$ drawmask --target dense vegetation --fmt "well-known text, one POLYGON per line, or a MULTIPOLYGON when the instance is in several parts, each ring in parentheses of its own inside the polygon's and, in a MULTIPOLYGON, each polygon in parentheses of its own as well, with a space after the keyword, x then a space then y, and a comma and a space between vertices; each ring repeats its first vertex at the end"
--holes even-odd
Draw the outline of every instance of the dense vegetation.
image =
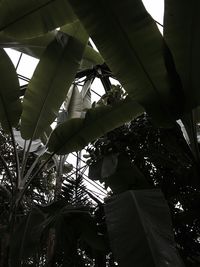
POLYGON ((2 0, 0 4, 0 141, 0 256, 0 265, 5 266, 114 266, 118 262, 120 266, 175 266, 179 267, 183 266, 175 247, 177 247, 186 266, 197 266, 199 262, 199 183, 200 159, 198 139, 199 107, 200 100, 199 57, 200 32, 199 17, 200 5, 199 1, 165 0, 163 35, 159 32, 156 23, 146 10, 141 0, 108 1, 78 0, 52 0, 32 1, 2 0), (82 168, 77 160, 75 172, 66 160, 68 153, 81 151, 88 143, 90 178, 102 182, 111 189, 104 203, 84 185, 82 168), (38 58, 39 62, 32 77, 26 86, 20 87, 16 69, 3 48, 9 47, 38 58), (91 86, 95 78, 100 78, 106 93, 98 103, 91 103, 91 86), (110 78, 114 78, 123 86, 112 86, 110 78), (178 124, 178 120, 187 136, 187 143, 178 124), (98 48, 98 52, 93 49, 89 37, 98 48), (51 125, 57 118, 57 126, 52 130, 51 125), (124 216, 124 211, 128 212, 130 216, 124 216), (170 215, 174 223, 171 227, 170 215))

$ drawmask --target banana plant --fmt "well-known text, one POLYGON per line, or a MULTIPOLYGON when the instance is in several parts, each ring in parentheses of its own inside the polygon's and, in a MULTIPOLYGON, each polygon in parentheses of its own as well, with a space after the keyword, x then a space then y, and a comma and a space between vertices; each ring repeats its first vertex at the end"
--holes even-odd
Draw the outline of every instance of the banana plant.
MULTIPOLYGON (((80 67, 81 62, 87 43, 88 37, 86 33, 79 22, 71 24, 71 30, 70 35, 57 31, 54 37, 46 47, 32 78, 29 83, 24 96, 20 99, 20 88, 16 71, 11 61, 4 50, 1 47, 1 60, 0 69, 2 73, 1 79, 0 96, 1 101, 0 120, 2 130, 11 137, 14 149, 15 161, 15 168, 10 168, 6 158, 1 153, 1 159, 7 176, 11 180, 2 183, 2 188, 9 193, 10 204, 8 221, 2 236, 1 240, 2 244, 1 249, 2 257, 1 262, 2 266, 6 265, 11 256, 11 266, 19 266, 24 252, 19 255, 20 259, 16 262, 11 248, 11 254, 7 255, 11 243, 5 240, 12 239, 15 228, 16 215, 22 207, 23 195, 26 199, 30 183, 29 181, 36 169, 41 167, 42 171, 51 171, 43 168, 47 162, 43 163, 42 160, 43 155, 41 153, 36 157, 32 155, 32 152, 36 152, 34 147, 42 144, 40 140, 44 140, 44 136, 48 138, 50 125, 55 119, 71 85, 74 81, 76 74, 80 67), (34 160, 30 166, 30 156, 34 160), (6 189, 9 184, 11 189, 6 189)), ((91 83, 86 82, 83 93, 83 98, 87 100, 91 83)), ((64 160, 59 160, 56 172, 61 176, 65 174, 63 169, 60 173, 60 162, 65 166, 65 156, 64 160)), ((59 159, 54 155, 47 157, 55 160, 59 159)), ((73 103, 70 104, 70 112, 74 111, 73 103)), ((43 144, 44 150, 45 153, 45 144, 43 144)), ((31 219, 28 218, 28 224, 31 219)), ((90 192, 89 196, 93 196, 90 192)), ((26 231, 22 234, 26 235, 26 231)), ((97 199, 93 197, 93 200, 97 199)))
MULTIPOLYGON (((191 118, 192 110, 198 107, 199 103, 198 82, 198 45, 199 39, 197 29, 199 24, 198 13, 200 6, 196 0, 192 4, 187 1, 179 1, 165 0, 164 37, 160 33, 155 22, 146 10, 141 0, 126 0, 121 2, 112 0, 96 2, 89 0, 47 1, 18 1, 4 0, 0 5, 0 33, 1 47, 13 47, 19 50, 36 56, 40 59, 32 78, 29 83, 24 96, 20 99, 20 90, 16 72, 10 60, 2 48, 0 52, 1 63, 0 70, 2 74, 0 78, 0 121, 2 129, 11 136, 15 158, 15 173, 10 172, 6 159, 0 154, 1 161, 12 185, 16 181, 17 186, 13 196, 12 215, 19 208, 30 186, 38 176, 45 165, 56 155, 65 155, 71 152, 80 150, 90 142, 109 131, 140 115, 145 111, 151 115, 155 124, 164 127, 172 127, 177 119, 182 119, 190 138, 191 148, 199 165, 199 154, 194 123, 191 118), (87 66, 86 73, 100 75, 103 61, 107 66, 107 76, 116 78, 122 85, 128 96, 114 105, 90 108, 78 114, 70 107, 71 118, 56 127, 49 136, 49 128, 57 116, 59 109, 66 97, 72 84, 76 84, 77 74, 87 66), (35 167, 39 157, 27 171, 26 167, 32 142, 37 139, 41 139, 46 136, 45 148, 51 153, 45 162, 35 171, 35 167), (20 162, 13 128, 18 126, 22 137, 28 145, 20 162), (95 52, 88 42, 90 36, 100 52, 95 52), (191 23, 186 23, 185 15, 191 23), (88 66, 84 60, 91 62, 88 66)), ((79 106, 80 95, 75 88, 71 97, 77 107, 79 106)), ((14 215, 10 217, 10 226, 15 222, 14 215)))

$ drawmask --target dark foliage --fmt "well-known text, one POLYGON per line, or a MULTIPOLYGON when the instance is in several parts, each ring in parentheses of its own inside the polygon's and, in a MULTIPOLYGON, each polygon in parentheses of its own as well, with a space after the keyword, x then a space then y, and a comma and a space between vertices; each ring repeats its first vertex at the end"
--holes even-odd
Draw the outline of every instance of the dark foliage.
MULTIPOLYGON (((200 257, 200 215, 199 211, 200 205, 200 197, 199 170, 190 150, 183 136, 180 126, 177 123, 173 128, 165 129, 154 127, 149 116, 144 114, 131 122, 110 132, 90 145, 88 149, 91 158, 88 162, 91 166, 98 165, 101 159, 108 155, 114 154, 121 155, 125 155, 131 166, 136 166, 144 176, 150 187, 157 187, 161 188, 168 202, 171 211, 175 236, 182 258, 189 264, 200 264, 199 255, 200 257)), ((98 178, 103 182, 108 181, 109 177, 105 179, 98 178)), ((138 189, 133 187, 128 189, 138 189)))
MULTIPOLYGON (((13 179, 11 181, 1 158, 0 171, 1 178, 0 197, 0 242, 1 240, 0 252, 1 258, 0 263, 5 267, 8 257, 13 266, 58 266, 74 266, 78 267, 87 266, 94 266, 98 267, 109 266, 114 266, 114 260, 110 251, 108 243, 106 225, 102 206, 98 206, 90 196, 84 183, 81 174, 73 169, 69 164, 63 167, 63 173, 60 178, 61 186, 61 190, 55 195, 56 188, 55 184, 56 180, 56 167, 52 159, 33 180, 25 194, 18 209, 14 209, 14 205, 18 194, 14 152, 11 138, 2 131, 0 133, 0 143, 1 153, 4 159, 7 163, 13 179), (12 241, 9 246, 6 244, 9 237, 12 241)), ((33 153, 29 153, 25 173, 35 160, 37 156, 33 153)), ((48 155, 44 155, 34 168, 33 173, 42 165, 48 155)), ((23 159, 23 151, 17 145, 20 163, 23 159)))

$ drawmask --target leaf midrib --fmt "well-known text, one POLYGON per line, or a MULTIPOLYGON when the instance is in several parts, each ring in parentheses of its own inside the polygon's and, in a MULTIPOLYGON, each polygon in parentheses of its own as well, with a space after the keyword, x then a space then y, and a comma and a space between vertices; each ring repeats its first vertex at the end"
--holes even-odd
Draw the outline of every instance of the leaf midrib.
POLYGON ((54 80, 56 79, 59 68, 57 66, 59 66, 60 59, 62 59, 62 57, 65 52, 66 47, 69 45, 69 43, 71 39, 71 37, 69 37, 69 40, 68 38, 66 46, 63 50, 62 52, 57 60, 56 67, 56 71, 53 73, 55 74, 51 76, 53 77, 49 80, 48 87, 49 89, 45 99, 39 113, 38 114, 37 120, 35 121, 37 121, 35 127, 35 128, 32 135, 31 140, 33 140, 37 131, 38 126, 41 119, 40 118, 42 117, 43 111, 46 105, 47 101, 48 98, 52 91, 54 87, 52 86, 50 85, 52 85, 54 80))

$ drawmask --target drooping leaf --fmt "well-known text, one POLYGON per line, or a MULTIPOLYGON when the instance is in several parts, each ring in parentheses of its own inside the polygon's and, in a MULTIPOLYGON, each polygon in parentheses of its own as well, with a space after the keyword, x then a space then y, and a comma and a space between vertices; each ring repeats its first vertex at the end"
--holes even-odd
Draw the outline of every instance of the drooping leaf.
POLYGON ((72 89, 72 94, 69 100, 67 111, 68 115, 67 118, 69 119, 76 118, 80 118, 82 113, 82 104, 83 102, 81 94, 79 91, 78 87, 75 84, 72 89))
POLYGON ((191 149, 197 161, 198 161, 200 157, 199 152, 197 141, 196 124, 194 115, 192 109, 196 107, 200 104, 200 95, 199 88, 200 84, 199 77, 199 70, 198 72, 200 54, 199 50, 200 40, 200 32, 199 28, 200 24, 199 13, 200 9, 200 5, 199 1, 194 1, 189 3, 188 1, 174 1, 166 0, 165 3, 164 30, 164 36, 169 47, 173 55, 177 70, 181 80, 184 92, 185 102, 184 108, 186 112, 182 118, 183 123, 185 127, 190 140, 191 149))
POLYGON ((74 11, 81 21, 108 65, 122 85, 132 98, 144 106, 147 111, 153 114, 154 118, 162 124, 166 121, 173 119, 179 111, 179 106, 174 101, 174 91, 176 90, 171 83, 165 65, 165 60, 163 51, 165 46, 163 39, 154 21, 145 9, 141 0, 134 0, 116 1, 112 0, 106 1, 101 0, 97 2, 92 0, 80 1, 82 0, 68 0, 74 11))
POLYGON ((91 86, 94 79, 92 78, 87 80, 86 80, 82 88, 81 94, 83 99, 83 106, 82 110, 85 111, 88 109, 90 109, 92 105, 91 94, 91 86))
POLYGON ((74 78, 84 51, 87 40, 87 35, 80 25, 77 28, 77 34, 73 37, 69 37, 64 34, 59 33, 54 41, 48 46, 39 63, 28 86, 24 97, 21 129, 22 137, 25 139, 37 139, 43 132, 53 121, 57 115, 57 112, 63 101, 74 78))
POLYGON ((200 10, 200 2, 197 0, 191 1, 183 0, 172 1, 174 0, 165 0, 164 30, 164 37, 173 55, 177 71, 181 79, 185 95, 185 110, 188 111, 200 104, 200 93, 199 89, 200 85, 199 72, 199 64, 200 52, 199 48, 200 44, 200 18, 199 14, 200 10))
POLYGON ((176 249, 174 241, 169 209, 167 204, 160 190, 156 189, 150 190, 130 190, 114 196, 107 202, 104 208, 106 217, 106 221, 108 229, 108 233, 112 250, 115 258, 119 265, 120 266, 129 267, 133 266, 142 267, 146 266, 151 267, 167 267, 165 266, 173 267, 175 266, 180 267, 184 266, 176 249))
POLYGON ((41 1, 29 0, 30 1, 22 0, 19 1, 15 0, 3 0, 0 4, 0 31, 2 31, 8 35, 19 38, 28 38, 33 37, 44 34, 54 29, 67 23, 71 23, 76 18, 70 6, 66 0, 39 0, 41 1))
POLYGON ((107 132, 115 128, 139 115, 144 112, 143 108, 135 102, 128 97, 126 99, 120 102, 113 106, 104 106, 98 107, 94 109, 89 110, 86 114, 85 119, 72 119, 60 125, 52 132, 48 145, 49 150, 57 153, 58 154, 65 154, 69 153, 73 151, 77 151, 81 149, 91 141, 92 141, 96 138, 101 136, 107 132))
MULTIPOLYGON (((15 140, 19 146, 23 149, 25 149, 25 151, 27 151, 29 146, 29 142, 25 142, 25 141, 21 136, 20 131, 14 129, 13 131, 15 139, 15 140)), ((31 145, 29 149, 30 152, 36 152, 40 151, 43 147, 43 146, 40 139, 39 139, 32 141, 31 145)))
POLYGON ((67 119, 78 118, 84 117, 86 110, 87 109, 91 108, 91 96, 90 87, 93 79, 91 80, 87 80, 83 86, 81 92, 79 92, 79 90, 77 86, 75 85, 71 87, 69 91, 66 99, 64 103, 65 110, 67 110, 63 112, 67 113, 67 119))
POLYGON ((13 127, 17 125, 22 111, 21 102, 19 98, 20 93, 20 89, 18 80, 16 72, 14 67, 9 57, 3 49, 0 49, 0 104, 0 122, 2 127, 6 132, 10 132, 10 127, 13 127))

